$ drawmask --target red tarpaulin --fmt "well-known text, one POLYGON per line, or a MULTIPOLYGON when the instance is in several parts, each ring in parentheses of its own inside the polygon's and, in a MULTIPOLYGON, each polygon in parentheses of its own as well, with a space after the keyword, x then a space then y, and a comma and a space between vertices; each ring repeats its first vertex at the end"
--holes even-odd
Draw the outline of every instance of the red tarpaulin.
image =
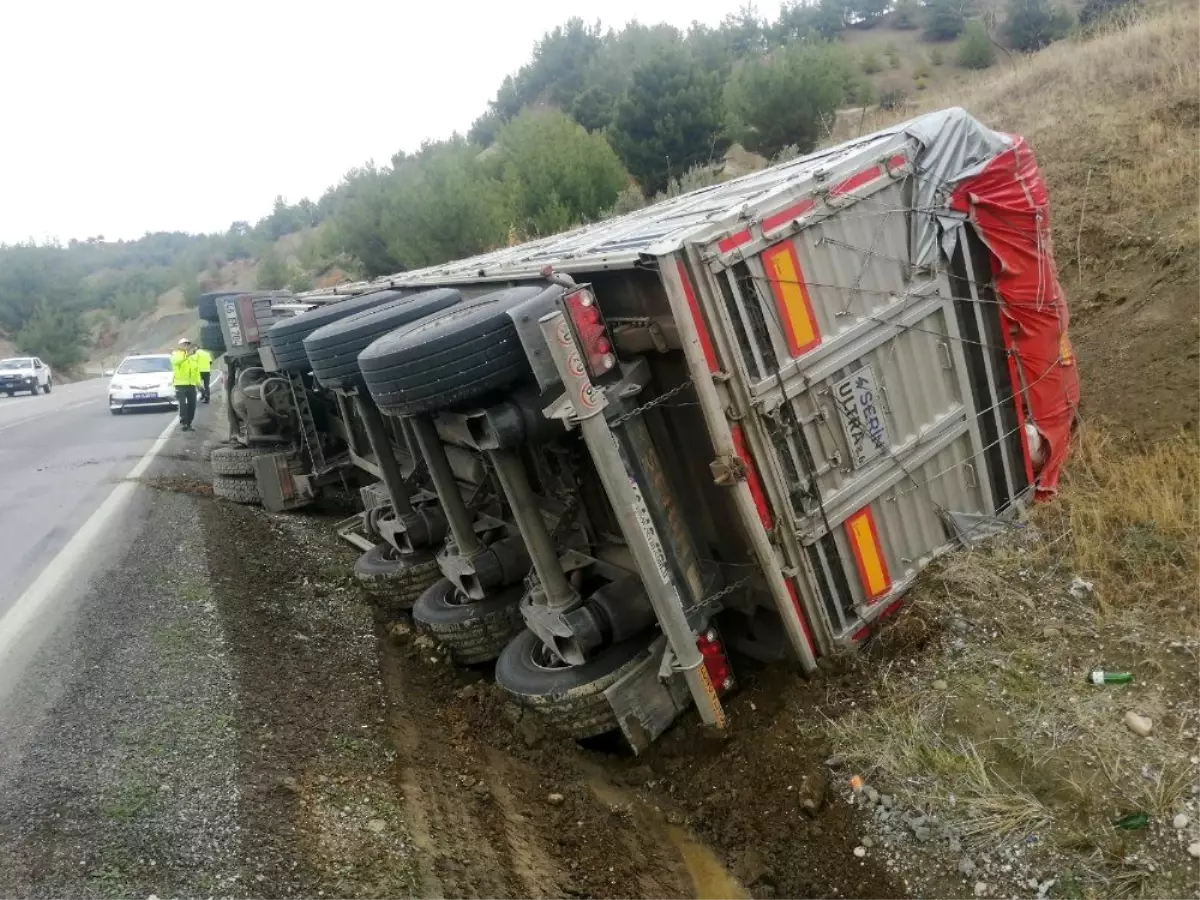
MULTIPOLYGON (((1070 432, 1079 400, 1077 369, 1068 336, 1069 318, 1065 298, 1057 276, 1052 250, 1047 189, 1033 154, 1024 138, 1014 137, 1014 145, 990 161, 981 172, 958 183, 951 197, 950 207, 970 217, 991 254, 995 289, 1008 327, 1005 336, 1015 393, 1026 402, 1016 404, 1020 425, 1031 421, 1048 446, 1036 482, 1036 497, 1043 500, 1056 492, 1061 467, 1067 455, 1070 432)), ((1023 426, 1021 431, 1027 467, 1032 477, 1034 465, 1023 426)))

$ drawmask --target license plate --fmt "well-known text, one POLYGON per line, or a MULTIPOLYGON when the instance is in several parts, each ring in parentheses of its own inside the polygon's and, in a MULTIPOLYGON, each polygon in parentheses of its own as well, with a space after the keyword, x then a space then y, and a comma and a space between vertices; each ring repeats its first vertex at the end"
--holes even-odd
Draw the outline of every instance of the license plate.
POLYGON ((132 397, 136 400, 141 399, 156 399, 158 394, 151 392, 143 392, 141 393, 134 393, 132 397))
POLYGON ((880 405, 881 398, 872 366, 867 363, 848 378, 834 386, 834 394, 850 453, 850 461, 854 469, 861 468, 886 452, 890 442, 880 405))

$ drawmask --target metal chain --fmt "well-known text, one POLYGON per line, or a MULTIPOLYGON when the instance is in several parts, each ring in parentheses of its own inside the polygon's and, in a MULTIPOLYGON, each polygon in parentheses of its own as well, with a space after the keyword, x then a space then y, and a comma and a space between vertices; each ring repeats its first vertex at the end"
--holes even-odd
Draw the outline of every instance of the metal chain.
POLYGON ((735 592, 746 585, 752 580, 753 576, 750 575, 730 584, 718 591, 702 600, 700 605, 708 605, 713 604, 727 596, 735 592))
POLYGON ((616 427, 666 402, 692 386, 692 381, 690 376, 678 385, 664 392, 646 403, 616 417, 608 421, 609 428, 616 427))

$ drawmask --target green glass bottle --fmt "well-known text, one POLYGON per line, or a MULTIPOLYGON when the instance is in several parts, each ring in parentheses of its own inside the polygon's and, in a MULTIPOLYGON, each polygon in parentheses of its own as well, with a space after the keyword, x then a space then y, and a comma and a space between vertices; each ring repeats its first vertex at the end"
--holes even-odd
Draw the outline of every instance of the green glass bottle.
POLYGON ((1148 816, 1143 812, 1129 814, 1113 822, 1114 827, 1126 830, 1135 830, 1140 829, 1146 826, 1148 822, 1148 816))
POLYGON ((1132 673, 1122 672, 1108 672, 1099 669, 1091 671, 1086 680, 1093 685, 1116 684, 1124 684, 1131 683, 1134 679, 1132 673))

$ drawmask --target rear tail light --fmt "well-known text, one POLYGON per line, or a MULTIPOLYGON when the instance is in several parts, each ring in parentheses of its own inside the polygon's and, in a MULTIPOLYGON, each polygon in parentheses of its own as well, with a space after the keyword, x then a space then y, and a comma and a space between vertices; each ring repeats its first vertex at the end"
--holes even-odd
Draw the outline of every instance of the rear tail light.
POLYGON ((702 655, 704 664, 713 685, 719 694, 726 693, 734 687, 735 683, 732 667, 720 639, 718 632, 710 627, 707 631, 697 637, 697 646, 702 655))
POLYGON ((595 297, 591 290, 585 287, 574 291, 563 299, 569 321, 582 353, 588 375, 594 381, 609 380, 618 370, 616 357, 611 337, 595 297))

